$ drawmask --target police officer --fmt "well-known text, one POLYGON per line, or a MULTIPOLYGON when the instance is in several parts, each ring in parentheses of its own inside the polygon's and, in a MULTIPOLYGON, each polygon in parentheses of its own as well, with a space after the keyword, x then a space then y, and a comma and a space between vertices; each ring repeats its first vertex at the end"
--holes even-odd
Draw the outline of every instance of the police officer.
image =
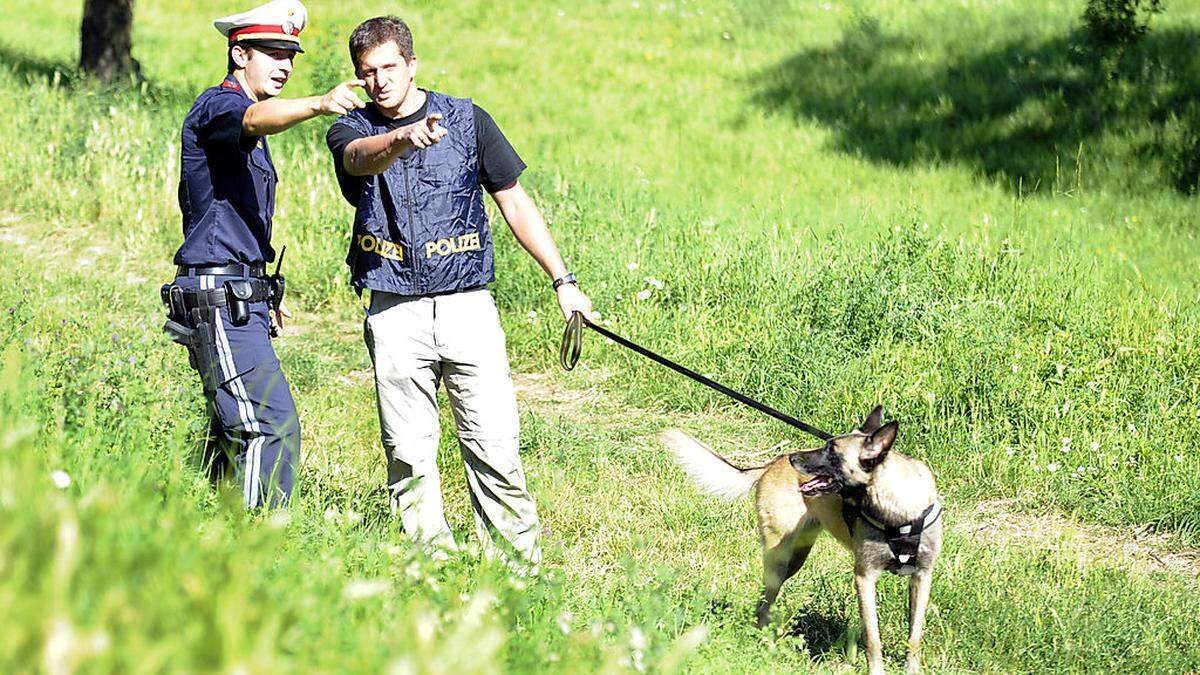
POLYGON ((321 114, 343 114, 363 105, 351 89, 361 82, 344 82, 323 96, 298 99, 275 99, 293 72, 293 56, 302 52, 299 36, 307 21, 306 8, 297 0, 276 0, 251 11, 215 20, 213 25, 228 41, 228 74, 222 82, 200 94, 183 123, 179 196, 184 240, 173 260, 178 267, 176 281, 162 288, 170 319, 165 327, 176 341, 188 346, 190 364, 200 375, 217 444, 237 470, 246 508, 287 503, 292 490, 300 447, 300 430, 293 398, 269 339, 290 315, 282 303, 282 276, 268 277, 265 266, 276 258, 271 239, 277 177, 266 137, 321 114))
POLYGON ((373 103, 336 120, 327 135, 342 194, 357 208, 348 262, 354 287, 372 290, 364 334, 374 366, 383 445, 387 455, 390 501, 408 534, 436 551, 454 544, 444 516, 436 458, 439 428, 436 389, 444 381, 454 415, 478 533, 490 558, 502 552, 529 566, 540 559, 538 518, 518 454, 518 415, 502 329, 487 284, 494 280, 493 247, 483 203, 484 189, 491 194, 516 238, 548 274, 565 318, 576 311, 591 312, 591 304, 566 268, 539 211, 517 180, 525 166, 490 116, 469 100, 418 88, 413 81, 418 68, 410 31, 403 21, 391 16, 370 19, 356 28, 348 41, 352 62, 373 103))

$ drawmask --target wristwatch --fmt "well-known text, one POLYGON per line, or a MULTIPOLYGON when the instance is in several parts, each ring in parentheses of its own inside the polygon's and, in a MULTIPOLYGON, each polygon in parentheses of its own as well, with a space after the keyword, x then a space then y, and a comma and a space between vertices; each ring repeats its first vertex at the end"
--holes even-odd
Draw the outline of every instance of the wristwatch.
POLYGON ((553 289, 556 290, 565 284, 571 284, 578 285, 574 273, 569 272, 553 281, 553 289))

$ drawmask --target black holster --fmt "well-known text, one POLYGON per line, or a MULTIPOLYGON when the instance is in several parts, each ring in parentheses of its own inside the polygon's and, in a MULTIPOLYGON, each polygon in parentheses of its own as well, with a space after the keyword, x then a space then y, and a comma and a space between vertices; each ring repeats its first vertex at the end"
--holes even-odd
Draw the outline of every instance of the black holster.
POLYGON ((174 284, 165 284, 161 290, 161 296, 167 308, 168 319, 162 328, 173 341, 188 348, 190 366, 200 374, 204 391, 208 394, 214 393, 223 381, 217 349, 214 319, 215 307, 194 307, 189 309, 185 304, 183 289, 174 284))
POLYGON ((205 393, 215 392, 223 380, 217 351, 215 327, 212 314, 218 310, 197 308, 190 310, 192 315, 192 340, 189 349, 189 361, 193 368, 200 374, 205 393))

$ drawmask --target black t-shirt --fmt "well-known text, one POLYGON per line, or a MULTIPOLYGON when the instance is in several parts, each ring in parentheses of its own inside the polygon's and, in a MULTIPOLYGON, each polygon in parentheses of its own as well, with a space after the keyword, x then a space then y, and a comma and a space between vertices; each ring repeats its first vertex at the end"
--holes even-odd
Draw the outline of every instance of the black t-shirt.
MULTIPOLYGON (((510 187, 516 182, 526 166, 490 115, 477 105, 473 105, 479 167, 479 184, 490 193, 510 187)), ((365 135, 343 124, 334 124, 327 132, 327 144, 333 154, 336 174, 342 194, 352 204, 356 204, 363 182, 368 178, 352 176, 345 172, 343 165, 344 152, 348 144, 365 135)), ((407 116, 389 121, 386 126, 389 130, 423 120, 427 113, 428 100, 419 110, 407 116)), ((368 104, 369 113, 378 116, 378 112, 372 104, 368 104)))

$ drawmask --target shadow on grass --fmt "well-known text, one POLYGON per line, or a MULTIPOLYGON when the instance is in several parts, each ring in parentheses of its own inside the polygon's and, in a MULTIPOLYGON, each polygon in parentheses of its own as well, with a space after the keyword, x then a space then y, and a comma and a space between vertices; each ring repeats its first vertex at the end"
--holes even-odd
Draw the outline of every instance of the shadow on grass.
POLYGON ((842 641, 847 628, 844 616, 820 610, 806 610, 797 615, 790 620, 786 629, 788 634, 804 638, 808 651, 814 658, 827 654, 842 641))
POLYGON ((833 128, 837 147, 847 153, 899 166, 947 162, 964 163, 1028 192, 1047 189, 1067 191, 1079 185, 1081 168, 1087 178, 1143 187, 1167 184, 1183 193, 1194 194, 1200 169, 1200 61, 1196 57, 1200 36, 1195 30, 1173 29, 1152 32, 1109 70, 1076 34, 1015 39, 994 47, 934 61, 924 59, 915 40, 890 33, 869 17, 850 26, 834 47, 804 50, 753 76, 754 101, 764 108, 814 120, 833 128))
POLYGON ((104 96, 118 96, 127 95, 150 99, 156 102, 189 105, 199 93, 179 86, 166 86, 152 82, 140 76, 131 76, 127 81, 111 85, 105 85, 84 75, 79 68, 77 63, 33 55, 0 41, 0 68, 8 70, 19 79, 30 83, 43 81, 47 84, 74 92, 88 92, 104 96))

